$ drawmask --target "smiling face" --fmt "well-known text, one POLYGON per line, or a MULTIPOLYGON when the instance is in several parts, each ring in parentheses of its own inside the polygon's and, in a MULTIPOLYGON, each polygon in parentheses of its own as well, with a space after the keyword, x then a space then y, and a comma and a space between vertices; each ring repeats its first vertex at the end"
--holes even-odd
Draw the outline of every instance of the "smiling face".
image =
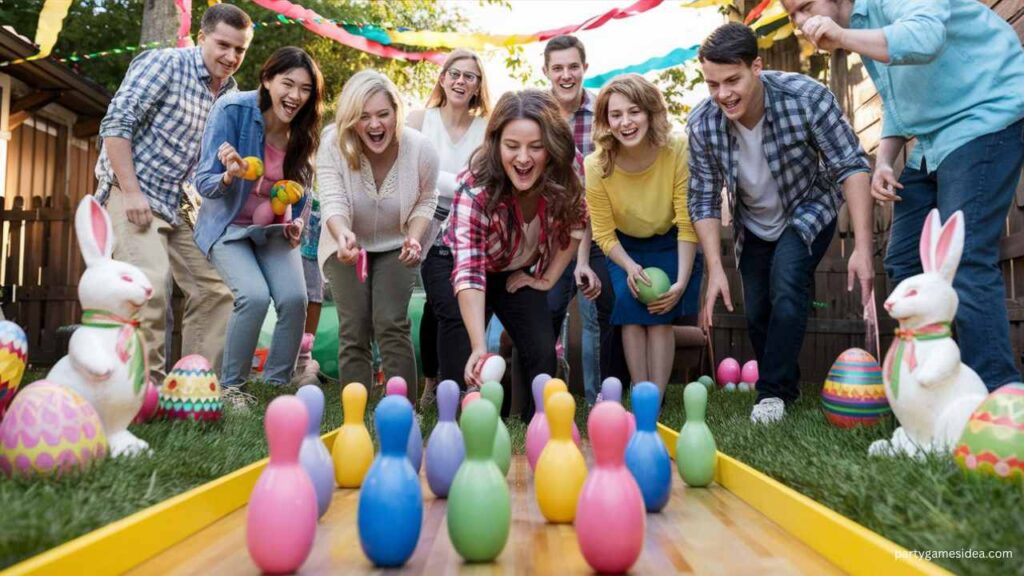
POLYGON ((637 146, 645 141, 649 127, 649 116, 645 110, 625 96, 619 93, 614 93, 609 96, 608 107, 608 118, 609 130, 621 146, 628 148, 637 146))
POLYGON ((706 60, 701 63, 709 93, 725 114, 728 119, 735 122, 739 121, 749 126, 756 124, 763 112, 763 100, 758 103, 757 98, 763 98, 759 75, 762 69, 762 61, 758 56, 749 67, 742 62, 733 64, 718 63, 706 60))
POLYGON ((313 91, 313 80, 306 68, 298 67, 286 71, 273 77, 269 80, 262 83, 264 87, 270 95, 273 113, 281 122, 286 124, 291 122, 310 98, 313 91))
POLYGON ((813 16, 819 15, 828 17, 845 27, 844 15, 840 9, 839 4, 836 0, 782 0, 783 7, 787 10, 794 25, 799 29, 807 19, 813 16))
POLYGON ((219 22, 211 33, 207 34, 201 30, 198 35, 198 41, 205 66, 213 78, 220 82, 225 81, 235 73, 241 65, 252 37, 252 29, 248 28, 244 30, 235 28, 223 22, 219 22))
POLYGON ((550 80, 552 93, 560 104, 575 104, 581 96, 583 88, 583 77, 587 70, 588 65, 582 61, 581 53, 575 47, 551 52, 548 56, 548 61, 543 70, 546 77, 550 80))
POLYGON ((474 58, 463 58, 453 62, 447 70, 443 72, 439 81, 445 95, 446 102, 456 107, 468 107, 473 98, 480 91, 481 71, 474 58))
POLYGON ((535 121, 521 118, 509 122, 502 131, 500 145, 502 164, 506 174, 516 190, 522 193, 529 192, 539 181, 547 165, 548 159, 548 153, 544 143, 542 129, 535 121))
POLYGON ((386 92, 378 91, 365 102, 362 113, 355 127, 363 148, 363 152, 367 154, 383 154, 393 142, 397 124, 397 113, 386 92))

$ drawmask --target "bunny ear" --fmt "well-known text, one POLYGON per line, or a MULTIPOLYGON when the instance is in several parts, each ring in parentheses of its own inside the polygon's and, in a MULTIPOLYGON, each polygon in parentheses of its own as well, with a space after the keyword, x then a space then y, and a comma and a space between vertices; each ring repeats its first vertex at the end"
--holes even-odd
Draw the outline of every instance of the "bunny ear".
POLYGON ((88 195, 83 198, 76 211, 75 221, 76 233, 82 254, 87 266, 92 266, 95 262, 111 258, 113 247, 113 238, 111 221, 106 211, 93 196, 88 195))
POLYGON ((939 215, 937 210, 934 209, 929 212, 924 223, 919 243, 919 250, 923 271, 926 273, 935 271, 935 263, 933 259, 933 239, 938 236, 939 228, 939 215))
POLYGON ((939 273, 952 283, 962 254, 964 242, 964 218, 961 211, 956 211, 943 225, 935 245, 934 256, 935 265, 939 273))

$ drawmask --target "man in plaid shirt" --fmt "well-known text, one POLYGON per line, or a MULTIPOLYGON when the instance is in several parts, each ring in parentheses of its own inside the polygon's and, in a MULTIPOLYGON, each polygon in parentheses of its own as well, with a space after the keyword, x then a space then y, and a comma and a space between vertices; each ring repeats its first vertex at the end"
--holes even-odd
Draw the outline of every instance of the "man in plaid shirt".
POLYGON ((815 269, 832 240, 837 214, 845 193, 855 234, 855 248, 849 259, 848 290, 859 278, 863 300, 870 296, 873 277, 871 217, 873 205, 869 187, 869 167, 866 156, 833 95, 822 85, 805 75, 763 71, 754 32, 740 23, 729 23, 715 30, 701 46, 699 57, 711 96, 699 104, 689 116, 689 212, 704 250, 709 276, 701 324, 711 326, 714 306, 720 294, 731 312, 732 305, 720 251, 721 198, 724 187, 733 213, 736 257, 742 280, 749 332, 759 365, 758 398, 750 419, 757 424, 776 421, 784 417, 784 405, 799 397, 799 353, 803 341, 811 296, 809 289, 815 269))
POLYGON ((182 355, 203 354, 219 369, 227 322, 234 299, 216 271, 195 245, 192 230, 180 217, 185 184, 192 179, 199 156, 202 136, 209 111, 218 97, 237 88, 232 75, 240 66, 252 37, 252 23, 246 12, 229 4, 216 4, 204 12, 197 47, 146 51, 134 59, 100 126, 102 148, 96 168, 98 201, 105 203, 111 217, 116 238, 114 258, 134 264, 146 274, 155 289, 152 297, 143 309, 140 318, 152 376, 161 382, 165 374, 166 310, 168 298, 168 281, 171 276, 187 297, 184 315, 182 355))

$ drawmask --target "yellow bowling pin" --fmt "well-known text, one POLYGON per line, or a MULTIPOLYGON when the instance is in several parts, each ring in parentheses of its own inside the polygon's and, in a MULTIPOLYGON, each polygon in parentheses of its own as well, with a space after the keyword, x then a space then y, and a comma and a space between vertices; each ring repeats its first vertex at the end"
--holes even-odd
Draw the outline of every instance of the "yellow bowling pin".
POLYGON ((545 518, 551 523, 568 523, 573 521, 575 517, 577 502, 587 475, 587 469, 583 455, 573 441, 571 434, 573 419, 575 412, 575 401, 568 392, 551 390, 550 384, 545 390, 545 411, 551 435, 538 460, 535 472, 535 489, 539 507, 545 518))
POLYGON ((343 388, 342 401, 344 418, 343 423, 336 437, 332 450, 332 458, 334 463, 335 479, 340 488, 359 488, 374 458, 374 447, 369 433, 364 424, 364 417, 367 401, 367 391, 364 385, 357 383, 350 383, 343 388))

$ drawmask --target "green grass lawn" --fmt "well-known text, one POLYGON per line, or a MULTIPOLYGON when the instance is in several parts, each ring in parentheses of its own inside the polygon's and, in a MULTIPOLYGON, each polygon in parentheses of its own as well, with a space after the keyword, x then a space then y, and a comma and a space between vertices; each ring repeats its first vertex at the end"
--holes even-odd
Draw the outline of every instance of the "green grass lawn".
MULTIPOLYGON (((936 559, 940 565, 963 574, 1024 574, 1024 489, 993 480, 965 478, 948 458, 919 463, 904 459, 886 460, 866 457, 869 442, 891 433, 891 425, 870 429, 840 430, 828 425, 819 409, 817 389, 810 387, 782 424, 754 428, 748 420, 753 394, 715 392, 710 396, 709 421, 720 449, 911 550, 1012 550, 1014 561, 936 559)), ((54 480, 8 480, 0 477, 0 569, 10 565, 249 464, 266 456, 261 413, 278 391, 256 384, 247 387, 261 402, 250 415, 227 412, 220 423, 197 425, 187 422, 154 422, 131 429, 152 444, 154 457, 106 461, 86 474, 54 480)), ((682 386, 671 386, 661 421, 678 430, 683 421, 682 386)), ((322 431, 327 432, 341 424, 340 392, 337 384, 324 386, 327 403, 322 431)), ((515 418, 508 424, 515 452, 523 453, 525 426, 515 418)), ((421 414, 425 438, 436 420, 436 412, 430 408, 421 414)), ((584 407, 578 398, 577 424, 586 435, 584 407)))

